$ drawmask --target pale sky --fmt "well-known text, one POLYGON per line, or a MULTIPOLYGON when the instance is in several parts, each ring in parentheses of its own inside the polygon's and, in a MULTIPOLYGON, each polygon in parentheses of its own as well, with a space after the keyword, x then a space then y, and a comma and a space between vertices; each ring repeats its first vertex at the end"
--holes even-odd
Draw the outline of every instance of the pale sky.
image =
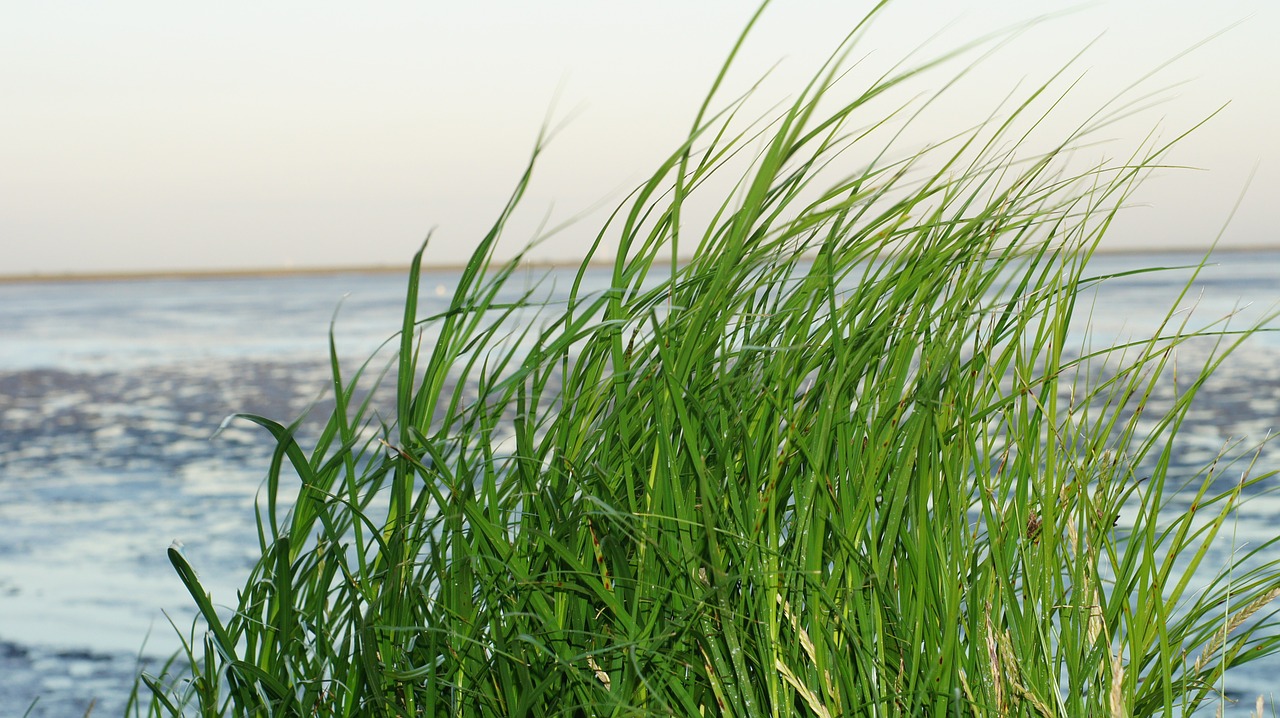
MULTIPOLYGON (((546 116, 569 121, 547 150, 519 221, 509 229, 509 247, 529 239, 541 217, 567 218, 603 200, 611 207, 681 141, 720 63, 756 5, 725 0, 410 2, 348 3, 306 1, 200 3, 49 1, 4 4, 0 19, 0 275, 405 264, 428 231, 435 230, 429 263, 457 263, 468 255, 506 200, 546 116)), ((1032 27, 978 68, 949 125, 941 121, 921 129, 941 136, 957 131, 966 111, 983 117, 1016 85, 1042 81, 1092 39, 1101 38, 1075 67, 1085 76, 1064 113, 1078 119, 1163 62, 1234 23, 1241 24, 1161 71, 1145 88, 1175 87, 1164 104, 1115 130, 1115 154, 1123 156, 1156 124, 1168 138, 1223 104, 1232 103, 1170 158, 1208 171, 1160 173, 1142 190, 1142 206, 1115 227, 1107 246, 1118 248, 1204 247, 1216 236, 1256 165, 1257 175, 1224 239, 1224 244, 1280 247, 1280 136, 1273 118, 1280 116, 1280 4, 1272 0, 1105 0, 1084 6, 1059 0, 898 0, 854 53, 870 68, 897 60, 935 35, 927 47, 936 52, 1039 14, 1075 7, 1074 13, 1032 27)), ((776 62, 782 64, 759 94, 765 106, 792 95, 872 3, 829 0, 775 0, 748 43, 729 89, 740 91, 776 62)), ((601 221, 598 213, 540 248, 543 259, 575 260, 601 221)), ((936 90, 951 74, 944 70, 916 87, 936 90)))

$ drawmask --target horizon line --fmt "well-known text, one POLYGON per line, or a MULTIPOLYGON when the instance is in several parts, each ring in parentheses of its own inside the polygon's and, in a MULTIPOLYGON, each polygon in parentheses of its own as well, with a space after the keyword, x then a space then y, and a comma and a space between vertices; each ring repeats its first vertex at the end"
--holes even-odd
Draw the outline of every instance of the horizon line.
MULTIPOLYGON (((396 274, 408 272, 408 263, 401 265, 386 264, 370 265, 341 265, 302 267, 261 267, 194 269, 112 270, 107 271, 6 274, 0 273, 0 284, 55 282, 133 281, 176 279, 222 279, 300 276, 322 276, 344 274, 396 274)), ((1175 247, 1162 249, 1124 248, 1097 248, 1094 254, 1111 255, 1200 254, 1210 253, 1209 249, 1192 247, 1175 247)), ((522 266, 534 269, 565 269, 581 267, 581 262, 548 259, 523 261, 522 266)), ((1256 245, 1233 245, 1213 248, 1212 254, 1280 251, 1280 246, 1256 245)), ((422 272, 454 272, 463 270, 468 264, 464 263, 423 265, 422 272)), ((587 265, 596 268, 612 266, 614 259, 603 259, 587 265)))

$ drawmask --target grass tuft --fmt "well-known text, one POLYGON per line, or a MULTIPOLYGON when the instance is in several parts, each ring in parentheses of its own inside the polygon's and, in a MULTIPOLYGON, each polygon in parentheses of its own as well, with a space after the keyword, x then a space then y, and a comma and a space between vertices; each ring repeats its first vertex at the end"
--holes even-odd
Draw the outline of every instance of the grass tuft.
MULTIPOLYGON (((1191 510, 1165 511, 1184 478, 1171 467, 1171 448, 1194 397, 1226 355, 1249 335, 1171 313, 1153 337, 1112 347, 1075 346, 1082 293, 1109 278, 1089 275, 1087 263, 1122 205, 1172 145, 1149 141, 1123 161, 1080 168, 1071 155, 1124 112, 1100 113, 1043 151, 1028 142, 1064 98, 1053 79, 982 125, 904 154, 876 100, 955 61, 951 55, 864 81, 841 64, 855 44, 854 34, 798 97, 766 120, 739 130, 737 101, 715 114, 710 96, 689 136, 605 223, 567 293, 554 300, 518 284, 523 258, 497 263, 492 252, 531 179, 534 160, 464 270, 447 312, 418 316, 419 252, 413 261, 396 357, 382 374, 372 359, 351 373, 330 350, 335 408, 312 446, 299 445, 296 426, 247 415, 277 441, 257 521, 262 555, 229 611, 219 609, 179 550, 169 556, 203 616, 179 657, 146 682, 148 715, 1139 716, 1188 714, 1215 702, 1226 671, 1278 650, 1272 599, 1280 593, 1280 565, 1255 550, 1213 567, 1206 560, 1245 495, 1267 476, 1247 466, 1223 489, 1230 456, 1193 476, 1191 510), (1207 357, 1189 379, 1183 365, 1169 394, 1175 360, 1185 348, 1207 357), (612 242, 619 247, 605 277, 590 268, 612 242)), ((909 124, 914 105, 889 113, 909 124)))

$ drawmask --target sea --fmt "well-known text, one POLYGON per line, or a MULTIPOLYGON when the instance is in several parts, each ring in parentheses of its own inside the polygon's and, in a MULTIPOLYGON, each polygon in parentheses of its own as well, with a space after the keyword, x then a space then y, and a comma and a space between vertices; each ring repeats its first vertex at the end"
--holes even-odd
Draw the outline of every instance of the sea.
MULTIPOLYGON (((254 513, 272 447, 269 435, 245 421, 223 422, 232 413, 249 412, 288 422, 323 400, 329 376, 330 335, 345 366, 353 367, 374 353, 391 358, 384 344, 400 327, 406 276, 394 273, 337 272, 266 276, 149 278, 0 282, 0 716, 122 716, 138 670, 156 665, 178 648, 194 617, 193 605, 165 555, 176 540, 219 604, 232 603, 258 552, 254 513)), ((1175 307, 1174 322, 1239 329, 1262 320, 1280 306, 1280 252, 1218 252, 1188 287, 1199 254, 1097 255, 1087 273, 1116 276, 1082 295, 1073 340, 1102 343, 1148 338, 1175 307), (1157 273, 1123 274, 1129 269, 1154 266, 1171 268, 1157 273)), ((1176 462, 1192 471, 1226 445, 1254 446, 1280 428, 1280 333, 1264 332, 1250 338, 1221 366, 1183 427, 1176 462)), ((1242 508, 1213 558, 1219 562, 1275 537, 1280 528, 1280 504, 1269 478, 1242 508)), ((1238 704, 1226 706, 1226 715, 1246 715, 1260 693, 1271 704, 1280 658, 1242 666, 1225 687, 1238 704)), ((421 315, 444 310, 460 275, 444 270, 423 272, 421 315)), ((532 270, 524 281, 563 295, 573 278, 568 270, 532 270)), ((1280 452, 1264 443, 1252 472, 1280 470, 1280 452)), ((608 286, 603 270, 587 277, 594 287, 608 286)), ((1280 557, 1278 548, 1258 560, 1280 557)))

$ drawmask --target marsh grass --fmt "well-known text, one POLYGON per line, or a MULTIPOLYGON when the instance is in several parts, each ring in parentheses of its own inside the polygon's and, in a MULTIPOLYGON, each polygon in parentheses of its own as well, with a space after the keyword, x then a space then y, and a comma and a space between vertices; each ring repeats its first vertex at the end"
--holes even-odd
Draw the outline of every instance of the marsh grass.
POLYGON ((1271 601, 1280 589, 1280 566, 1258 547, 1208 567, 1209 547, 1226 540, 1240 500, 1268 474, 1224 460, 1193 477, 1191 511, 1161 512, 1184 478, 1170 472, 1173 441, 1199 388, 1250 330, 1232 331, 1173 313, 1151 339, 1103 349, 1069 344, 1082 292, 1107 278, 1088 275, 1086 264, 1118 210, 1170 146, 1149 141, 1125 161, 1077 169, 1065 159, 1117 115, 1100 112, 1047 151, 1026 150, 1026 138, 1060 100, 1052 80, 983 125, 897 159, 891 142, 850 173, 839 161, 886 120, 860 114, 878 96, 952 60, 899 69, 861 85, 842 65, 850 43, 771 121, 738 130, 735 102, 713 115, 710 96, 688 138, 611 217, 560 305, 531 288, 511 294, 522 258, 497 263, 492 252, 530 180, 534 162, 464 270, 446 313, 418 316, 419 253, 412 266, 395 360, 347 369, 331 345, 334 411, 308 450, 295 440, 296 426, 247 415, 276 439, 258 516, 261 558, 230 607, 209 596, 179 549, 169 555, 203 617, 185 636, 186 652, 145 682, 136 712, 158 715, 1148 716, 1186 714, 1217 701, 1227 670, 1277 650, 1271 601), (1215 344, 1158 418, 1143 411, 1188 341, 1215 344), (587 269, 612 239, 619 243, 606 292, 588 292, 587 269), (723 165, 746 158, 728 196, 704 197, 723 165), (705 225, 681 221, 694 202, 715 209, 705 225))

